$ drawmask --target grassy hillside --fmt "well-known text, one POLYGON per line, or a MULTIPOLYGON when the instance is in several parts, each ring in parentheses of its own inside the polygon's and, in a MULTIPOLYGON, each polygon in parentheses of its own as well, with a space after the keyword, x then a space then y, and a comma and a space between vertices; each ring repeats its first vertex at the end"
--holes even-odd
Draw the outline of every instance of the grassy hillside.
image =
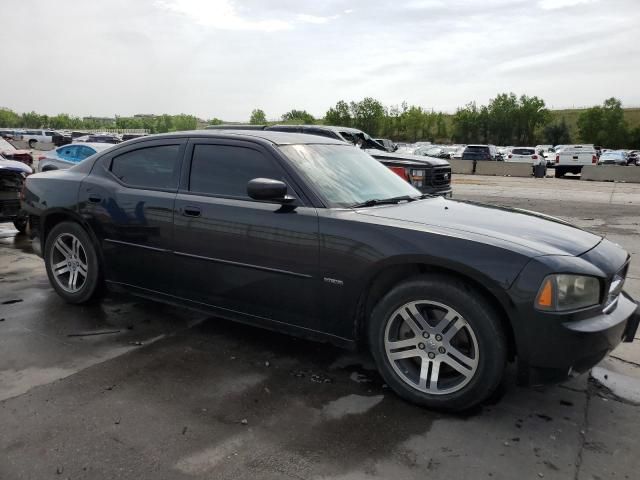
MULTIPOLYGON (((559 121, 564 117, 571 131, 572 138, 578 138, 577 123, 578 116, 585 110, 579 109, 568 109, 564 110, 551 110, 551 122, 559 121)), ((624 108, 624 115, 627 123, 630 129, 637 127, 640 127, 640 108, 624 108)))

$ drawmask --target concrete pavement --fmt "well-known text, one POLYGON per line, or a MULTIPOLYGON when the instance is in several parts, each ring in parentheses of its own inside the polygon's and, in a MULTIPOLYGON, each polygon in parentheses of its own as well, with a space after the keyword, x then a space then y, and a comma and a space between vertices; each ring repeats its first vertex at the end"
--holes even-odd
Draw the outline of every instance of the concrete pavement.
MULTIPOLYGON (((491 402, 463 415, 440 414, 406 404, 386 388, 366 354, 357 354, 137 299, 110 296, 101 304, 81 308, 64 304, 49 287, 41 260, 33 255, 28 241, 4 223, 0 231, 0 479, 139 479, 246 478, 269 479, 456 479, 460 478, 523 479, 635 479, 640 469, 638 451, 639 409, 635 397, 640 376, 640 343, 628 344, 617 349, 594 373, 542 391, 515 387, 512 371, 499 394, 491 402)), ((560 216, 607 235, 638 256, 640 187, 562 180, 456 176, 455 197, 511 205, 560 216)), ((627 289, 640 298, 639 260, 635 257, 627 289)))

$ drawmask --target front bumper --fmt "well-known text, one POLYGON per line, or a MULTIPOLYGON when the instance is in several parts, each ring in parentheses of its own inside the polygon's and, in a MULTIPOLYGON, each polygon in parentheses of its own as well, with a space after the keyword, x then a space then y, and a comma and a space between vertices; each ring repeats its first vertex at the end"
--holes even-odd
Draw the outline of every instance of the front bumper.
POLYGON ((632 342, 636 334, 640 320, 640 309, 635 301, 623 291, 619 298, 617 307, 608 314, 602 313, 588 318, 563 322, 558 318, 558 323, 552 329, 547 322, 544 341, 538 336, 532 340, 540 344, 530 347, 526 360, 519 358, 519 377, 520 383, 532 386, 560 382, 576 374, 584 373, 598 363, 621 342, 632 342))
POLYGON ((430 186, 426 186, 424 187, 416 187, 421 193, 425 194, 442 196, 445 198, 452 198, 453 189, 450 187, 442 189, 438 189, 430 186))

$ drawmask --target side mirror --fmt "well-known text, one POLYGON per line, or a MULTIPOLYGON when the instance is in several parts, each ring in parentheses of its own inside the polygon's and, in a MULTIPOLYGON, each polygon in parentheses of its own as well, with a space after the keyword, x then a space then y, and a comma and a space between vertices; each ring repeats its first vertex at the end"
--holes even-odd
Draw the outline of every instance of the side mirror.
POLYGON ((256 178, 249 181, 247 185, 247 193, 252 199, 264 201, 271 201, 285 203, 292 202, 295 198, 287 195, 287 185, 283 182, 278 180, 263 178, 256 178))

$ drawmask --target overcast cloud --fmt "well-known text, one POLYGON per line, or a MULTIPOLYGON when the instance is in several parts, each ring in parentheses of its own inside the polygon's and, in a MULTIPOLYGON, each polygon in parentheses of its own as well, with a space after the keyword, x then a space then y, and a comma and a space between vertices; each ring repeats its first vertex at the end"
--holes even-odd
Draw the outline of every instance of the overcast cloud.
POLYGON ((498 93, 507 91, 542 96, 550 107, 585 106, 615 95, 628 105, 640 105, 640 0, 425 0, 395 1, 371 0, 234 0, 56 0, 3 0, 0 28, 0 42, 3 46, 0 75, 0 105, 15 110, 107 116, 141 113, 191 113, 203 118, 216 117, 231 121, 247 121, 252 108, 260 107, 274 120, 290 108, 305 109, 319 117, 339 99, 356 100, 370 95, 389 105, 403 102, 450 112, 473 99, 483 104, 498 93))

